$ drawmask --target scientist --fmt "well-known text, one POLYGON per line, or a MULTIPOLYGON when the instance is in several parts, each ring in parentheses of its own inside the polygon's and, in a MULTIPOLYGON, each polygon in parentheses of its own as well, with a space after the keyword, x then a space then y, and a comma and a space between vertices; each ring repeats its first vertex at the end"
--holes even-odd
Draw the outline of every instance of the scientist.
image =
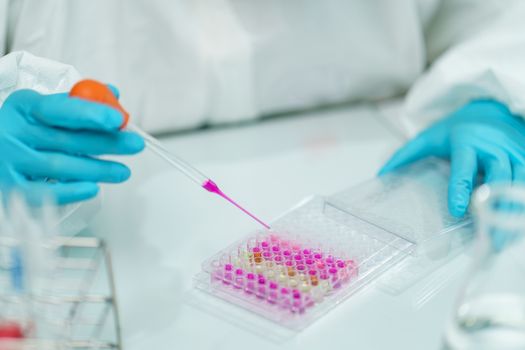
POLYGON ((144 148, 143 140, 134 133, 119 131, 122 116, 108 107, 70 98, 65 93, 82 75, 113 83, 123 91, 122 101, 138 125, 151 132, 167 131, 236 122, 284 111, 300 110, 347 101, 377 101, 406 94, 404 111, 397 123, 409 138, 418 135, 397 152, 382 170, 382 174, 419 159, 432 155, 450 159, 449 209, 454 216, 462 216, 467 209, 478 172, 484 174, 484 182, 525 180, 525 97, 525 2, 518 0, 386 0, 358 1, 341 0, 292 2, 281 0, 218 0, 128 1, 106 0, 2 0, 0 4, 0 15, 5 25, 0 28, 0 39, 4 57, 0 61, 0 182, 4 188, 15 187, 31 195, 50 191, 61 204, 82 200, 96 196, 99 182, 124 182, 131 174, 123 164, 97 158, 109 154, 135 154, 144 148))

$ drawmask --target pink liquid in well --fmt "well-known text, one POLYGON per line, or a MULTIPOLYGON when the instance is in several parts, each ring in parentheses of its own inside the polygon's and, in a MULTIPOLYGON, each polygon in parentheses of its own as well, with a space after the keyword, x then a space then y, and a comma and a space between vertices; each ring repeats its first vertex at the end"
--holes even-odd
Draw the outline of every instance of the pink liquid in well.
POLYGON ((253 214, 241 206, 236 202, 220 190, 220 189, 212 180, 208 179, 207 181, 203 183, 202 187, 208 191, 216 194, 220 196, 225 199, 243 212, 252 218, 267 229, 270 229, 270 226, 265 223, 258 218, 253 214))

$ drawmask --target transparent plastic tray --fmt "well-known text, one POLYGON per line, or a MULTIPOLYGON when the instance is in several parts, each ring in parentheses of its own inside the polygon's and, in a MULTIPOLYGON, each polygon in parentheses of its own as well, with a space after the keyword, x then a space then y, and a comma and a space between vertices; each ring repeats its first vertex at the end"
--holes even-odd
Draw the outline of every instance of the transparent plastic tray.
POLYGON ((328 200, 320 197, 315 197, 304 202, 274 222, 270 231, 261 230, 226 248, 202 264, 204 273, 198 280, 197 287, 245 308, 289 328, 298 330, 304 328, 379 273, 384 268, 402 259, 412 249, 412 243, 378 227, 372 227, 358 218, 350 216, 328 200), (345 217, 340 223, 335 218, 345 217))
POLYGON ((438 160, 432 159, 389 175, 369 181, 355 188, 347 190, 330 197, 312 197, 300 203, 271 224, 271 230, 263 230, 255 232, 219 252, 203 263, 202 268, 203 272, 196 277, 196 287, 293 330, 302 330, 333 307, 407 257, 417 259, 425 251, 434 249, 443 238, 469 224, 469 219, 455 219, 449 216, 446 203, 447 164, 438 160))

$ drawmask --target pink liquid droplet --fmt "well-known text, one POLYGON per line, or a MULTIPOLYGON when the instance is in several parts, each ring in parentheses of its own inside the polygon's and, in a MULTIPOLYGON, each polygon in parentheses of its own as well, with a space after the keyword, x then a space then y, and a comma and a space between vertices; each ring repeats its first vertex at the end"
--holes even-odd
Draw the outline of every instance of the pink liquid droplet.
POLYGON ((202 184, 202 187, 208 191, 216 194, 220 196, 225 199, 243 212, 249 216, 260 224, 267 229, 271 229, 269 228, 271 227, 258 218, 253 214, 241 206, 236 202, 224 193, 219 188, 213 181, 208 179, 207 181, 202 184))

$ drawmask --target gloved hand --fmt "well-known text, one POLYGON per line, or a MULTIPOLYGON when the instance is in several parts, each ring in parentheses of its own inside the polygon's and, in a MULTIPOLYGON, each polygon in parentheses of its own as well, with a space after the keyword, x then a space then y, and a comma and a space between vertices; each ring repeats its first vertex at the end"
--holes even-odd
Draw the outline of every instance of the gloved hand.
POLYGON ((472 192, 476 182, 478 171, 484 172, 484 183, 525 181, 525 123, 523 119, 512 114, 506 106, 496 101, 488 100, 478 100, 466 105, 421 133, 396 152, 381 170, 379 175, 385 174, 397 168, 429 156, 435 156, 450 159, 451 163, 451 170, 448 193, 448 205, 450 213, 459 218, 465 214, 469 205, 472 192))
POLYGON ((42 95, 32 90, 20 90, 12 93, 6 100, 0 110, 0 185, 4 195, 14 189, 24 194, 30 202, 41 200, 45 196, 51 196, 57 203, 62 204, 88 199, 97 195, 99 182, 119 183, 129 178, 131 172, 125 165, 116 162, 98 159, 94 156, 110 154, 133 154, 141 151, 144 147, 144 141, 136 133, 119 131, 119 128, 123 121, 123 116, 117 110, 107 106, 70 97, 66 93, 46 95, 42 95))

